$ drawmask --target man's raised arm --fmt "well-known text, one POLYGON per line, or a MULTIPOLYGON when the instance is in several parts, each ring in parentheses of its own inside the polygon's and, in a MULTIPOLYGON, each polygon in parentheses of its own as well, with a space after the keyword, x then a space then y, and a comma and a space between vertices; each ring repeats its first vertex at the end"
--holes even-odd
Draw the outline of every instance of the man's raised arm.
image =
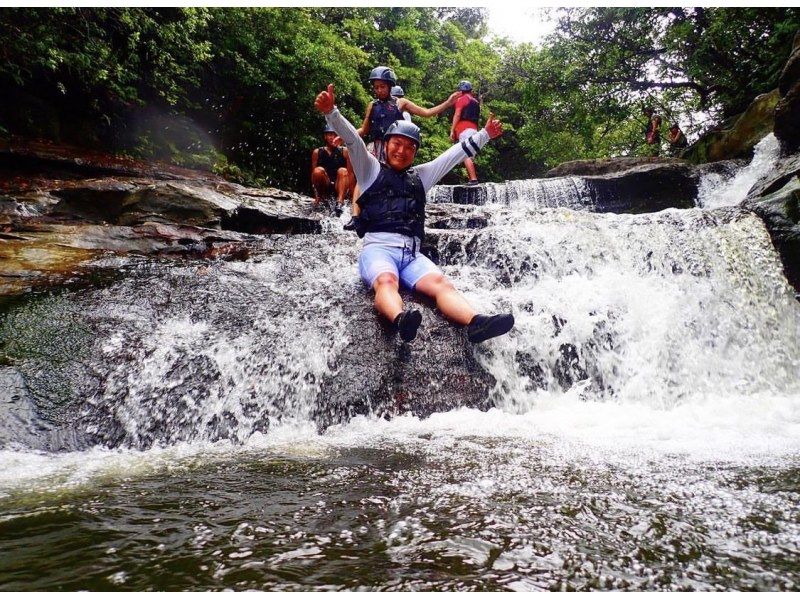
POLYGON ((491 113, 484 129, 474 134, 467 140, 456 144, 432 161, 422 164, 416 168, 426 192, 431 188, 447 173, 467 158, 472 158, 490 140, 498 137, 503 133, 502 123, 491 113))

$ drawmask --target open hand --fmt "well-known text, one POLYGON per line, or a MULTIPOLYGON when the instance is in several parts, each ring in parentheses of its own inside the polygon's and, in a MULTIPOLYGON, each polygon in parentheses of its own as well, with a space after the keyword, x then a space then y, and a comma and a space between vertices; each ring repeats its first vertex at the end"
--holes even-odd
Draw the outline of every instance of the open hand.
POLYGON ((485 128, 489 135, 490 139, 494 139, 502 135, 503 131, 503 126, 500 120, 497 119, 493 113, 490 113, 489 117, 486 123, 485 128))
POLYGON ((453 106, 456 102, 457 99, 461 96, 461 92, 459 91, 455 91, 448 97, 447 104, 449 106, 453 106))
POLYGON ((327 90, 319 93, 315 100, 315 107, 324 114, 332 112, 335 106, 335 99, 334 86, 332 83, 327 86, 327 90))

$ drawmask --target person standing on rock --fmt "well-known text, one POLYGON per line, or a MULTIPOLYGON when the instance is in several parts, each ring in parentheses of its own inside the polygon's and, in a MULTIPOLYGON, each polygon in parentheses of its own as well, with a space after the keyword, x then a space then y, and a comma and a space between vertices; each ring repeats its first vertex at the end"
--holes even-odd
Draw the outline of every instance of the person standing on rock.
POLYGON ((466 157, 471 157, 490 140, 502 135, 502 124, 491 114, 485 128, 461 144, 454 146, 432 161, 412 167, 421 139, 419 128, 415 124, 405 121, 394 122, 384 134, 386 160, 382 163, 369 152, 355 129, 339 112, 335 104, 334 85, 330 84, 315 100, 315 107, 325 115, 326 121, 344 141, 350 151, 356 178, 363 191, 357 202, 362 210, 355 227, 364 244, 359 259, 359 269, 362 280, 375 291, 375 308, 392 323, 403 341, 409 342, 415 338, 423 316, 417 309, 405 309, 399 291, 400 281, 409 288, 435 299, 437 307, 450 320, 466 327, 468 340, 478 343, 506 333, 514 326, 513 314, 486 315, 477 313, 431 260, 419 253, 424 231, 426 192, 466 157))
MULTIPOLYGON (((400 85, 396 85, 391 88, 391 95, 396 98, 404 98, 405 96, 404 90, 400 85)), ((402 114, 403 119, 407 121, 411 121, 412 117, 410 113, 406 110, 401 113, 402 114)))
POLYGON ((323 133, 325 145, 312 151, 311 164, 311 180, 314 193, 314 207, 318 206, 322 200, 331 201, 331 212, 340 212, 347 195, 352 195, 355 182, 349 156, 348 149, 335 146, 336 132, 327 124, 323 133), (337 202, 333 203, 334 194, 337 202))
POLYGON ((647 107, 643 109, 643 113, 648 119, 648 123, 645 135, 645 139, 648 146, 648 154, 653 157, 658 156, 660 152, 661 136, 660 129, 662 124, 662 120, 661 116, 657 115, 652 107, 647 107))
POLYGON ((671 126, 668 135, 668 139, 670 146, 671 152, 675 155, 688 146, 687 138, 680 128, 677 122, 671 124, 671 126))
POLYGON ((422 117, 434 117, 453 105, 458 94, 451 94, 447 100, 432 108, 422 108, 404 97, 394 97, 391 93, 392 86, 396 86, 396 75, 391 68, 384 66, 378 66, 371 71, 369 79, 376 98, 369 104, 362 124, 358 131, 359 136, 366 136, 369 140, 367 147, 371 154, 378 159, 382 160, 383 141, 386 130, 394 121, 404 120, 403 112, 422 117))
MULTIPOLYGON (((459 83, 457 90, 459 96, 455 103, 455 110, 452 120, 450 137, 453 142, 463 142, 477 132, 480 113, 480 105, 478 101, 473 95, 473 87, 469 81, 464 80, 459 83)), ((473 159, 469 157, 463 161, 468 173, 468 180, 467 185, 472 186, 478 184, 476 168, 473 159)))

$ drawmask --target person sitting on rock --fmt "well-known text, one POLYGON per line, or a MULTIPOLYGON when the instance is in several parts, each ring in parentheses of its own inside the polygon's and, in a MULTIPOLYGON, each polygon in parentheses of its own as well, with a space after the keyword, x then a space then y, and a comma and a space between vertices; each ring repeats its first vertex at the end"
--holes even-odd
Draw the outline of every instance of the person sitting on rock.
POLYGON ((672 123, 668 135, 668 139, 672 153, 676 154, 689 145, 686 137, 677 123, 672 123))
POLYGON ((311 161, 311 179, 314 195, 313 207, 318 207, 321 201, 328 202, 332 212, 339 213, 347 195, 352 195, 355 179, 352 172, 348 150, 337 146, 335 142, 337 137, 336 132, 327 124, 323 133, 325 145, 313 150, 311 161), (334 204, 334 195, 337 200, 334 204))
MULTIPOLYGON (((480 113, 480 105, 478 101, 473 95, 473 87, 469 81, 463 80, 458 85, 457 92, 459 96, 455 103, 455 110, 452 120, 450 137, 453 142, 463 142, 477 132, 480 113)), ((468 174, 467 186, 478 185, 476 168, 473 159, 468 157, 463 161, 468 174)))
POLYGON ((514 326, 513 314, 486 315, 477 313, 435 264, 418 251, 424 236, 426 192, 466 157, 471 157, 490 140, 502 135, 502 124, 491 115, 484 128, 459 145, 455 145, 432 161, 412 167, 421 139, 419 128, 413 123, 401 120, 392 124, 384 134, 386 158, 383 163, 369 153, 358 132, 339 112, 335 104, 334 85, 330 84, 315 100, 315 106, 350 149, 354 172, 362 191, 358 201, 361 211, 356 230, 365 242, 359 258, 359 269, 362 280, 375 291, 375 308, 391 322, 403 341, 409 342, 415 338, 423 315, 416 309, 405 309, 399 291, 399 283, 435 299, 437 307, 451 321, 466 326, 468 339, 475 344, 506 333, 514 326))

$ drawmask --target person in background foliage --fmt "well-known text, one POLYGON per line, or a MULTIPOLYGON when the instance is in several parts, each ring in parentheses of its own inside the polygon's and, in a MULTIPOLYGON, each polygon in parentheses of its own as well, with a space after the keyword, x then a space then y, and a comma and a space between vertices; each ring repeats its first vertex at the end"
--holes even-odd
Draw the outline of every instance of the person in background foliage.
POLYGON ((652 156, 658 156, 660 152, 660 145, 661 141, 660 130, 662 123, 662 118, 654 112, 653 108, 647 107, 643 109, 643 113, 648 119, 648 123, 645 135, 646 142, 649 147, 648 155, 652 156))
POLYGON ((356 223, 356 232, 365 240, 359 259, 360 276, 367 286, 375 290, 375 308, 392 323, 403 341, 409 342, 415 338, 423 315, 416 309, 405 310, 399 291, 400 281, 409 288, 435 299, 438 309, 453 322, 465 326, 469 342, 478 343, 506 333, 514 326, 513 314, 479 315, 432 261, 418 251, 424 236, 426 192, 451 169, 502 133, 502 124, 491 115, 484 129, 476 133, 464 143, 454 146, 432 161, 412 167, 421 139, 419 128, 415 124, 402 120, 391 124, 384 136, 386 159, 383 163, 369 153, 355 128, 341 115, 335 105, 334 85, 330 84, 315 100, 316 107, 345 142, 351 154, 356 179, 363 190, 358 200, 362 212, 356 223))
MULTIPOLYGON (((455 142, 464 142, 477 132, 480 113, 480 105, 478 101, 473 95, 473 87, 469 81, 464 80, 459 83, 457 90, 459 96, 455 103, 455 111, 453 116, 450 134, 451 140, 455 142)), ((474 162, 471 158, 467 158, 463 161, 469 175, 467 185, 474 185, 478 184, 477 172, 474 162)))
POLYGON ((318 206, 322 200, 330 203, 331 211, 339 213, 346 197, 352 194, 355 178, 352 173, 348 150, 335 145, 336 133, 330 126, 326 125, 323 134, 325 145, 313 150, 311 161, 311 181, 314 193, 314 207, 318 206), (336 203, 332 201, 335 195, 336 203))
POLYGON ((668 135, 668 139, 673 156, 679 154, 681 150, 688 146, 688 142, 686 137, 677 123, 672 123, 668 135))

